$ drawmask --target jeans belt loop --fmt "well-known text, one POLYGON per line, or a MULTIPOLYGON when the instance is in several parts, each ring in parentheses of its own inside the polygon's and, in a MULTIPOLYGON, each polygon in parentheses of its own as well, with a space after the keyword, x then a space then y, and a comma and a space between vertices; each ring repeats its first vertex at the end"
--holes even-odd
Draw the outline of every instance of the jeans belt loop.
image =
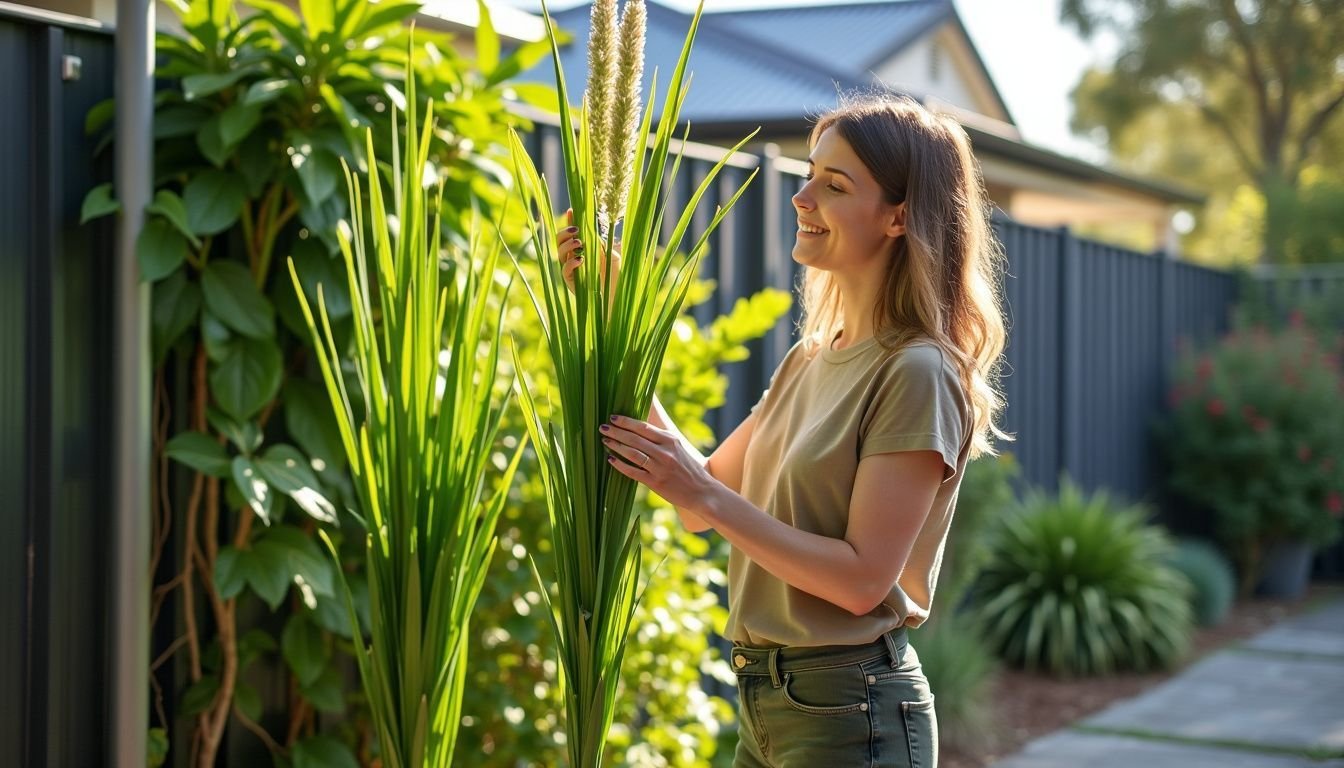
POLYGON ((779 648, 772 648, 768 651, 767 662, 773 688, 777 689, 782 687, 782 682, 779 669, 779 648))
POLYGON ((890 667, 894 669, 900 665, 901 655, 895 639, 895 634, 901 630, 893 629, 883 635, 890 660, 890 667))

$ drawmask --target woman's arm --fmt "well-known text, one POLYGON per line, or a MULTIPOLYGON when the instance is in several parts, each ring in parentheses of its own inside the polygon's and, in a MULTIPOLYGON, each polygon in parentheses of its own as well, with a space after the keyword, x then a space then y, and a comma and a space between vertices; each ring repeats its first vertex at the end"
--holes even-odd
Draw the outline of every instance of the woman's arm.
MULTIPOLYGON (((740 491, 743 464, 746 447, 754 430, 755 414, 751 414, 708 457, 704 457, 685 437, 672 420, 659 400, 654 396, 648 422, 671 435, 693 459, 697 461, 712 477, 735 491, 740 491)), ((676 509, 683 526, 694 533, 709 530, 712 526, 700 516, 686 508, 677 505, 676 509)))
POLYGON ((610 451, 626 460, 611 459, 617 470, 654 490, 659 495, 715 529, 752 560, 782 581, 861 616, 873 610, 887 595, 903 569, 917 535, 926 518, 943 477, 943 458, 935 451, 907 451, 870 455, 860 462, 849 507, 849 522, 843 539, 804 532, 777 519, 750 503, 699 463, 690 460, 670 433, 647 423, 616 416, 606 431, 610 451))

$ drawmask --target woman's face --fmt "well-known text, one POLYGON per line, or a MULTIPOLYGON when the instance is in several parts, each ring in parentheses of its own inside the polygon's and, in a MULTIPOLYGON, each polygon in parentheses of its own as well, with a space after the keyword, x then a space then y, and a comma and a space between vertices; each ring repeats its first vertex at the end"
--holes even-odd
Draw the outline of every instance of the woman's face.
POLYGON ((798 229, 792 257, 801 264, 824 270, 861 276, 884 267, 896 238, 904 233, 903 207, 886 202, 882 189, 848 143, 838 131, 828 129, 823 132, 814 146, 808 163, 810 170, 809 180, 792 199, 797 216, 798 229))

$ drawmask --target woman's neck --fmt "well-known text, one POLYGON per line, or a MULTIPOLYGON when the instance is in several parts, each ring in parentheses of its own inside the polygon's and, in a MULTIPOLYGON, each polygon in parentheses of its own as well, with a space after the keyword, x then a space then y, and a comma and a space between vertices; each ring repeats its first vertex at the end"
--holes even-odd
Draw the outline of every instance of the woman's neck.
POLYGON ((840 318, 843 331, 839 338, 832 339, 832 349, 842 349, 872 337, 876 330, 874 324, 874 312, 884 281, 877 279, 846 279, 839 275, 834 275, 840 298, 840 318))

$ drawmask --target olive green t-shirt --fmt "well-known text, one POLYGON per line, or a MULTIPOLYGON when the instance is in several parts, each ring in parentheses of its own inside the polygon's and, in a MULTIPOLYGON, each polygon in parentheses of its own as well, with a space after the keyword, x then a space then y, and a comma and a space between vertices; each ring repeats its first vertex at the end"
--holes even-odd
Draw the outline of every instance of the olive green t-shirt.
POLYGON ((882 603, 863 617, 783 582, 733 548, 729 560, 729 617, 725 635, 732 641, 759 647, 865 644, 902 625, 917 626, 927 618, 970 442, 971 407, 954 365, 942 349, 930 341, 916 341, 896 350, 883 347, 875 336, 840 350, 822 348, 817 339, 799 341, 785 356, 755 411, 757 421, 745 454, 741 494, 754 505, 798 529, 838 539, 845 536, 857 466, 866 455, 931 449, 942 455, 944 478, 904 568, 882 603))

